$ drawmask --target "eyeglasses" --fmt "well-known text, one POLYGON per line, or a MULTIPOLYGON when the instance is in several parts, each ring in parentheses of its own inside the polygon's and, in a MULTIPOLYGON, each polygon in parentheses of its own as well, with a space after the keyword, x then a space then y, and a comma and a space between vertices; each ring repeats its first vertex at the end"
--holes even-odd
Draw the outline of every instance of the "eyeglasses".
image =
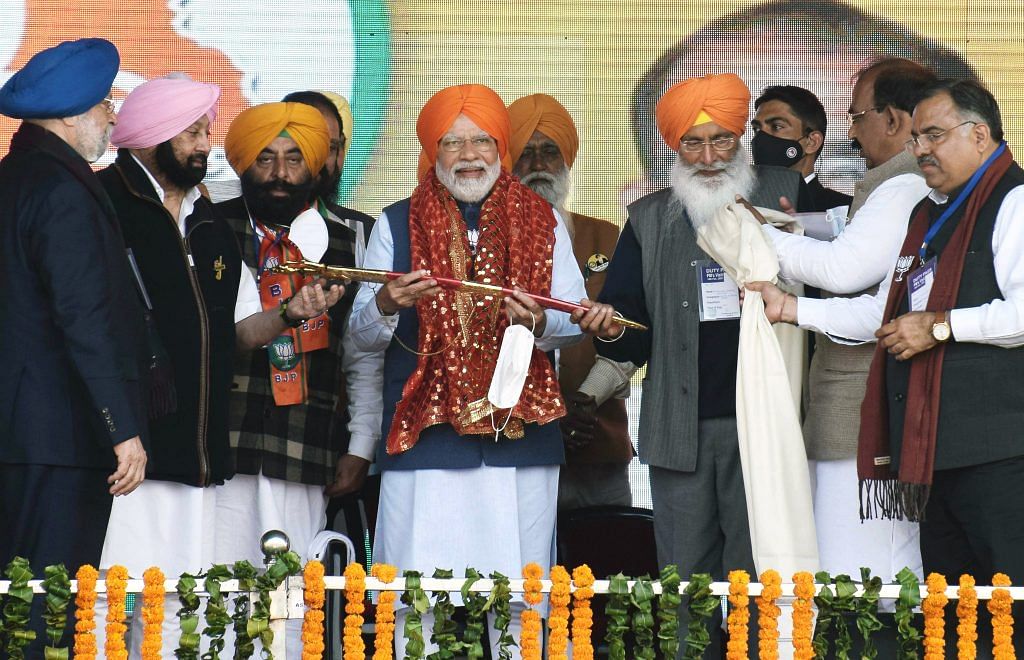
POLYGON ((699 140, 695 139, 683 140, 680 143, 683 151, 693 153, 702 151, 706 146, 710 146, 714 150, 720 152, 726 152, 733 148, 736 143, 737 138, 733 136, 723 136, 705 140, 699 140))
POLYGON ((852 126, 865 115, 870 112, 881 112, 886 106, 876 106, 857 112, 847 112, 848 123, 852 126))
POLYGON ((114 98, 108 97, 103 99, 100 103, 108 113, 114 112, 116 108, 114 98))
POLYGON ((913 137, 904 144, 907 151, 912 151, 917 147, 933 146, 942 142, 947 134, 957 128, 970 124, 977 124, 980 122, 972 121, 966 121, 957 125, 941 131, 926 133, 913 137))
POLYGON ((488 153, 496 149, 496 143, 494 139, 489 136, 478 136, 471 138, 446 138, 441 140, 439 145, 442 150, 451 153, 460 152, 468 142, 476 152, 483 153, 488 153))

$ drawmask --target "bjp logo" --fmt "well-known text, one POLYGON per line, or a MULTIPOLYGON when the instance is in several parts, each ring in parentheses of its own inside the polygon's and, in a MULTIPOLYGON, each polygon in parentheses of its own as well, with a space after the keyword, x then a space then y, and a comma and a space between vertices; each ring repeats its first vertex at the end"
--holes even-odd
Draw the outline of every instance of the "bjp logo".
MULTIPOLYGON (((383 0, 316 0, 300 3, 289 0, 140 0, 130 3, 113 0, 0 0, 0 14, 7 20, 0 37, 0 83, 25 64, 32 55, 59 42, 85 37, 103 37, 116 44, 121 56, 121 69, 115 81, 114 99, 119 100, 144 81, 180 70, 200 81, 218 84, 222 91, 217 120, 212 128, 213 150, 209 162, 208 178, 234 177, 223 153, 223 138, 232 119, 250 105, 280 100, 286 93, 310 88, 335 91, 349 99, 354 115, 354 138, 346 160, 341 192, 346 196, 359 180, 379 136, 390 80, 390 32, 388 11, 383 0)), ((5 152, 18 122, 0 117, 0 154, 5 152)), ((105 167, 113 158, 113 150, 98 164, 105 167)))

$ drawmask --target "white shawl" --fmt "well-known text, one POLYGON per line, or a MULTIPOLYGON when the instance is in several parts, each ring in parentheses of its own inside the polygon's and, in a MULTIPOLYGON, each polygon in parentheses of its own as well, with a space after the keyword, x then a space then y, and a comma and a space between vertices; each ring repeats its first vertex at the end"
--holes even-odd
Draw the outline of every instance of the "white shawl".
MULTIPOLYGON (((741 313, 736 395, 736 413, 740 451, 754 562, 759 574, 770 568, 777 569, 785 581, 796 571, 816 571, 819 564, 808 467, 799 418, 800 385, 805 354, 803 332, 793 327, 779 327, 778 337, 765 315, 762 297, 758 292, 746 291, 741 313), (795 382, 786 371, 791 364, 795 382)), ((716 214, 712 221, 697 229, 698 245, 722 266, 740 287, 752 281, 776 281, 779 268, 776 252, 752 214, 740 204, 729 204, 716 214)), ((793 221, 789 216, 775 211, 758 209, 772 224, 787 224, 793 221)))

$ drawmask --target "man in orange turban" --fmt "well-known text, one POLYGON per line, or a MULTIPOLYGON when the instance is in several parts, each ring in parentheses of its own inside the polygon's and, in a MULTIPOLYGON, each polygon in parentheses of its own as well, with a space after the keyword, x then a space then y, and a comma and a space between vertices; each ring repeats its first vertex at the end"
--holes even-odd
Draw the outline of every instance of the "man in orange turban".
MULTIPOLYGON (((349 339, 356 348, 374 355, 382 369, 383 429, 390 429, 376 454, 382 478, 374 556, 379 561, 426 572, 439 565, 472 566, 482 570, 518 573, 526 562, 550 563, 559 467, 565 454, 557 421, 565 412, 555 372, 545 352, 576 342, 582 336, 564 312, 545 311, 525 295, 481 297, 438 288, 435 276, 489 283, 577 301, 585 295, 581 273, 574 263, 570 239, 548 203, 509 174, 501 162, 509 147, 510 117, 497 93, 482 85, 461 85, 441 90, 426 103, 418 118, 417 133, 428 168, 411 197, 385 208, 371 234, 364 266, 409 273, 381 287, 360 287, 349 324, 349 339), (526 366, 521 392, 505 370, 497 369, 499 349, 514 351, 526 366)), ((397 624, 401 628, 408 610, 401 610, 397 624)))
MULTIPOLYGON (((708 572, 717 580, 727 579, 722 567, 754 571, 736 420, 736 374, 739 340, 739 303, 721 307, 706 304, 721 270, 696 243, 696 229, 712 220, 716 213, 740 194, 756 205, 779 209, 782 195, 797 203, 802 178, 799 173, 780 167, 754 167, 740 141, 748 116, 749 92, 738 76, 728 74, 685 80, 667 89, 656 107, 657 123, 664 140, 675 153, 668 187, 630 204, 627 217, 599 299, 631 317, 651 322, 649 337, 629 330, 619 342, 597 344, 598 360, 580 390, 600 401, 628 388, 631 375, 644 364, 649 366, 644 386, 638 449, 640 459, 649 465, 659 565, 676 564, 682 573, 708 572)), ((720 641, 713 635, 710 657, 718 657, 720 641)), ((687 614, 683 613, 680 628, 685 636, 687 614)))
MULTIPOLYGON (((334 266, 354 266, 354 231, 339 222, 327 222, 315 208, 315 184, 329 154, 329 129, 320 111, 303 103, 277 102, 252 107, 235 117, 224 140, 228 160, 240 177, 242 195, 215 205, 235 234, 243 262, 257 280, 260 307, 265 311, 278 310, 289 326, 266 344, 266 349, 235 356, 228 419, 234 476, 218 489, 214 521, 219 530, 213 552, 218 561, 237 558, 256 562, 262 554, 257 540, 266 529, 283 529, 304 562, 311 539, 323 528, 327 504, 324 489, 334 483, 336 471, 347 452, 349 440, 345 382, 341 375, 349 363, 343 344, 343 330, 354 294, 345 295, 335 306, 303 321, 291 323, 293 297, 310 278, 276 273, 271 267, 286 261, 305 259, 334 266)), ((299 644, 299 628, 288 626, 289 647, 299 644)))
MULTIPOLYGON (((566 450, 566 463, 560 474, 558 508, 564 510, 600 505, 630 505, 632 500, 627 467, 633 456, 624 400, 615 396, 600 402, 577 390, 596 360, 593 342, 584 341, 559 351, 559 382, 566 401, 567 414, 560 422, 566 450)), ((554 206, 565 221, 572 240, 575 260, 584 277, 588 297, 595 298, 601 289, 618 236, 618 227, 609 222, 566 210, 566 202, 571 184, 571 169, 578 153, 579 141, 576 126, 568 112, 555 98, 546 94, 534 94, 516 100, 509 107, 511 126, 510 154, 514 163, 513 174, 554 206)))

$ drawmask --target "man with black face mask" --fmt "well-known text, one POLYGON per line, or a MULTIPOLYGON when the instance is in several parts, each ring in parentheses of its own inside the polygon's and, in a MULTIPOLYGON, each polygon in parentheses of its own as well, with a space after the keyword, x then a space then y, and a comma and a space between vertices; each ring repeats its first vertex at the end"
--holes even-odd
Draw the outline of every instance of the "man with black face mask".
MULTIPOLYGON (((136 289, 147 311, 152 384, 149 411, 150 444, 146 480, 131 498, 118 498, 112 507, 100 565, 124 564, 132 577, 139 578, 147 566, 158 565, 173 575, 215 562, 208 539, 209 514, 225 480, 235 474, 229 453, 229 402, 236 349, 248 350, 261 346, 284 332, 288 323, 314 316, 339 299, 341 292, 306 286, 286 308, 262 310, 253 274, 244 266, 234 232, 203 195, 199 185, 206 172, 210 130, 221 89, 180 76, 152 80, 136 88, 125 100, 111 140, 119 149, 116 162, 98 175, 116 209, 136 279, 136 289)), ((176 639, 173 628, 166 629, 164 637, 176 639)), ((141 628, 132 637, 139 642, 141 628)))
POLYGON ((814 168, 822 152, 827 126, 826 112, 819 99, 809 90, 795 86, 769 86, 755 102, 756 113, 751 123, 755 133, 751 143, 752 156, 756 165, 785 167, 801 173, 807 185, 806 191, 801 191, 802 210, 821 211, 850 204, 852 196, 822 186, 814 168))

